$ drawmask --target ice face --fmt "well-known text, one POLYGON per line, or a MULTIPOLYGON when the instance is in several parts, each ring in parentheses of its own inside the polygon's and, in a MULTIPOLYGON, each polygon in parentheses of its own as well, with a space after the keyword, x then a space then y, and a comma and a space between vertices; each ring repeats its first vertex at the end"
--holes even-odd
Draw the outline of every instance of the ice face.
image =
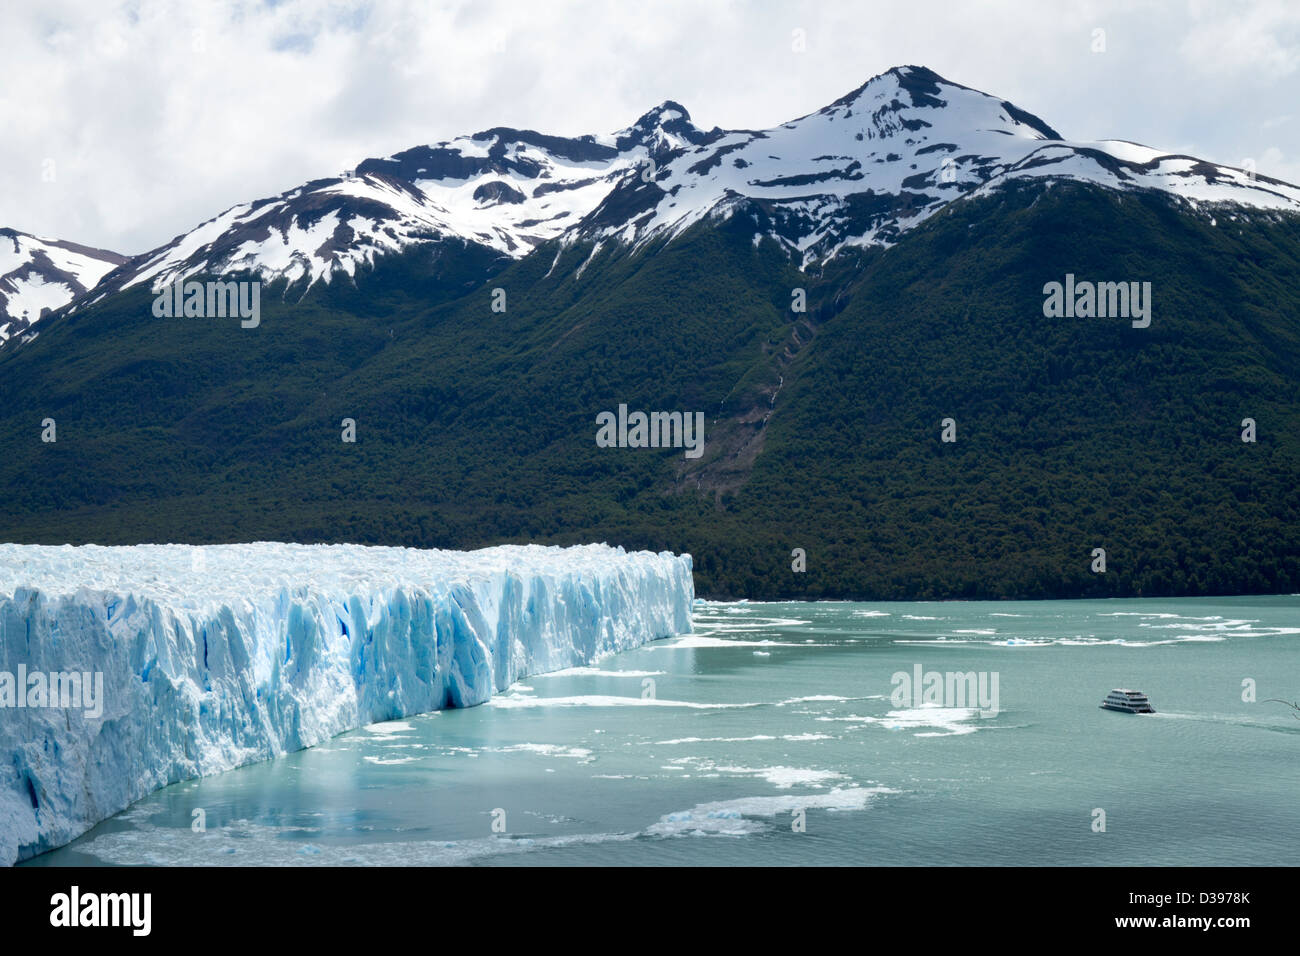
POLYGON ((56 547, 0 544, 0 865, 59 846, 161 786, 302 749, 363 725, 445 708, 477 705, 522 677, 590 663, 601 656, 689 630, 693 587, 690 555, 631 553, 604 545, 572 547, 506 546, 471 552, 260 543, 223 546, 56 547))

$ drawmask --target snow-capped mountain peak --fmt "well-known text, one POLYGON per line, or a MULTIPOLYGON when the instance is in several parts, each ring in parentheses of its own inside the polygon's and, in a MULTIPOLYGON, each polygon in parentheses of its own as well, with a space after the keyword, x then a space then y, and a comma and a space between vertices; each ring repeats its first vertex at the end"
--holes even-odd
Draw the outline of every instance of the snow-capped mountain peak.
POLYGON ((685 107, 670 99, 643 114, 633 125, 619 131, 610 138, 615 148, 621 153, 627 153, 638 147, 645 148, 652 158, 705 143, 722 134, 718 129, 707 133, 695 127, 685 107))
POLYGON ((6 228, 0 228, 0 345, 16 336, 37 334, 28 331, 42 316, 65 305, 94 286, 113 268, 127 261, 126 257, 105 250, 95 249, 65 241, 40 238, 6 228))
POLYGON ((1195 203, 1235 203, 1246 207, 1300 211, 1300 188, 1189 157, 1168 155, 1123 141, 1072 142, 1035 116, 1002 99, 946 80, 923 66, 901 66, 888 70, 818 111, 765 130, 700 130, 682 104, 667 100, 615 134, 565 137, 500 127, 362 162, 350 174, 314 181, 274 197, 234 207, 110 276, 96 296, 147 281, 154 289, 184 276, 249 270, 269 279, 314 282, 354 276, 380 256, 418 243, 464 241, 519 259, 546 241, 616 241, 636 245, 685 229, 707 217, 748 214, 755 222, 755 239, 774 237, 803 267, 856 245, 886 245, 952 201, 993 191, 1019 179, 1076 179, 1114 189, 1156 189, 1195 203))
POLYGON ((883 139, 910 132, 916 132, 931 125, 926 118, 951 107, 962 112, 967 123, 984 123, 987 128, 1028 139, 1046 139, 1059 140, 1063 137, 1039 118, 1018 108, 1006 101, 947 80, 928 68, 920 66, 900 66, 872 78, 855 90, 819 111, 817 115, 850 119, 855 112, 869 112, 876 137, 883 139))

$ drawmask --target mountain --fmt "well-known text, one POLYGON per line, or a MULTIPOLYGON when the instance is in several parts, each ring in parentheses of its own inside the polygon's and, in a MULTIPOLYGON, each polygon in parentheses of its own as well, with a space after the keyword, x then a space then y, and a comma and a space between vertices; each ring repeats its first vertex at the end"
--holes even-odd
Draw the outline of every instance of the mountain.
POLYGON ((882 75, 828 108, 761 134, 699 130, 670 102, 614 136, 561 140, 503 129, 362 164, 351 179, 324 180, 226 216, 109 274, 91 294, 45 321, 38 339, 0 353, 0 539, 36 543, 327 541, 460 548, 525 541, 561 544, 594 541, 693 554, 698 592, 714 597, 912 598, 1166 595, 1300 591, 1300 406, 1300 219, 1293 185, 1120 143, 1076 144, 1015 106, 907 66, 882 75), (155 319, 152 288, 176 278, 252 275, 266 282, 256 329, 228 319, 155 319), (702 415, 706 441, 698 458, 675 448, 602 447, 598 417, 620 408, 702 415), (1146 287, 1147 323, 1081 309, 1049 316, 1047 288, 1074 281, 1146 287), (1091 571, 1097 547, 1107 551, 1107 571, 1091 571))
POLYGON ((313 181, 279 196, 238 205, 119 270, 95 294, 100 298, 145 281, 153 288, 193 274, 240 271, 308 286, 374 266, 375 257, 413 247, 443 244, 479 246, 501 257, 520 258, 542 243, 566 235, 608 197, 622 179, 634 176, 640 165, 656 158, 663 161, 707 137, 691 126, 683 108, 669 102, 613 136, 566 138, 498 127, 447 143, 413 148, 387 158, 366 160, 340 176, 313 181))
POLYGON ((775 237, 804 268, 825 260, 849 246, 887 245, 953 200, 1025 179, 1083 180, 1117 189, 1156 189, 1196 204, 1236 203, 1257 210, 1300 210, 1300 189, 1276 180, 1127 142, 1071 143, 1038 118, 1001 99, 955 84, 922 67, 906 66, 883 73, 821 110, 765 131, 699 130, 684 107, 669 100, 614 135, 567 138, 501 128, 364 162, 342 176, 312 181, 278 196, 240 204, 121 269, 95 294, 100 297, 143 282, 154 288, 194 274, 245 272, 311 285, 372 267, 377 255, 446 241, 475 244, 515 260, 551 241, 617 241, 639 246, 655 238, 678 235, 704 217, 750 216, 755 239, 775 237))
POLYGON ((95 249, 64 241, 38 238, 7 228, 0 228, 0 345, 17 336, 21 336, 47 313, 59 309, 95 286, 105 274, 127 261, 126 257, 105 250, 95 249))

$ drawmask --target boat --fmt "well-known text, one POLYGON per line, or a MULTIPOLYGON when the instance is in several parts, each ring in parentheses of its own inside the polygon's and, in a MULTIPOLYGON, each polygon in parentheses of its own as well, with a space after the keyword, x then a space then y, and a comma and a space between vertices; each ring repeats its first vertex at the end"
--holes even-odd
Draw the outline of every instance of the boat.
POLYGON ((1101 704, 1101 708, 1125 713, 1144 714, 1152 714, 1156 713, 1147 696, 1139 691, 1127 689, 1113 689, 1101 704))

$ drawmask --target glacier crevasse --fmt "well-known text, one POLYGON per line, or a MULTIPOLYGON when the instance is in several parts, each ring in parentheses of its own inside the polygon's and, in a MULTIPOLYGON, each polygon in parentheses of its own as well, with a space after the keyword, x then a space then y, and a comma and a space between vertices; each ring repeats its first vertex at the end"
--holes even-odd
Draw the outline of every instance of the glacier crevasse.
POLYGON ((442 709, 477 705, 522 677, 577 665, 689 629, 693 589, 690 555, 631 553, 602 544, 573 547, 504 546, 468 553, 398 548, 257 543, 219 546, 147 545, 129 547, 0 545, 0 675, 76 673, 103 674, 102 714, 75 708, 0 706, 0 865, 7 865, 64 844, 157 788, 301 749, 366 724, 442 709))

